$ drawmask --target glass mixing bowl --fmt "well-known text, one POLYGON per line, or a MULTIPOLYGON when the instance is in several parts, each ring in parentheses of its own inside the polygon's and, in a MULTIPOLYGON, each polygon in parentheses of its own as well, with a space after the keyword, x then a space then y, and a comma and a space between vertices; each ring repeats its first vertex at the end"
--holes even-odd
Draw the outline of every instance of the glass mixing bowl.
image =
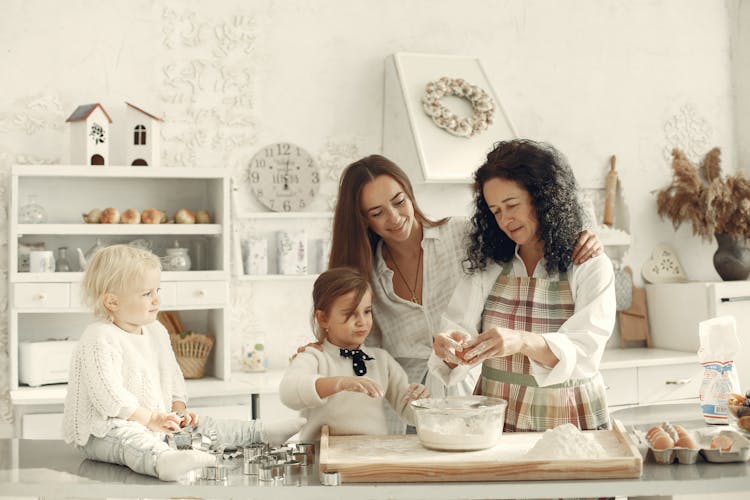
POLYGON ((456 396, 443 398, 426 398, 410 402, 415 414, 417 434, 422 445, 431 449, 453 451, 467 451, 485 449, 496 445, 502 433, 507 405, 506 400, 484 396, 456 396))

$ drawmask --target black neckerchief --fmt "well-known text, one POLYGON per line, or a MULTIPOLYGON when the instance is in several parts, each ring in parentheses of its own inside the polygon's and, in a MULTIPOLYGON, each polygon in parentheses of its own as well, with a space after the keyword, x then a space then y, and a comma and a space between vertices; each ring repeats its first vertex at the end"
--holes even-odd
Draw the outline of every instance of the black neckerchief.
POLYGON ((360 349, 349 349, 341 348, 339 349, 341 357, 352 358, 354 374, 358 376, 364 376, 367 372, 365 361, 375 359, 360 349))

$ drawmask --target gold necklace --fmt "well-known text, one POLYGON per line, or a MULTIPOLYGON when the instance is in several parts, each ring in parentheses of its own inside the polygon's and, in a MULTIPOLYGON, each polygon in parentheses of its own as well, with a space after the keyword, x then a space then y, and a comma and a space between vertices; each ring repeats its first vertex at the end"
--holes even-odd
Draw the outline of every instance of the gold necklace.
POLYGON ((394 265, 399 276, 403 282, 406 286, 411 295, 411 302, 422 305, 416 293, 417 292, 418 280, 421 266, 422 266, 423 249, 420 244, 420 249, 417 269, 413 287, 410 286, 401 270, 400 269, 395 259, 390 250, 386 245, 384 248, 387 251, 390 258, 394 265))

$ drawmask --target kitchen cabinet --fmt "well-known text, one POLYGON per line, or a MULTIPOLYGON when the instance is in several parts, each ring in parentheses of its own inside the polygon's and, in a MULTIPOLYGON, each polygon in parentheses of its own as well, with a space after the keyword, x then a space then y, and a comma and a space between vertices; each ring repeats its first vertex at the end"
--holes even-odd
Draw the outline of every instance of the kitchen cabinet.
POLYGON ((696 354, 688 352, 651 348, 634 348, 630 349, 605 349, 600 368, 607 391, 608 405, 612 408, 622 406, 667 403, 679 401, 698 401, 700 385, 702 381, 703 367, 698 363, 696 354))
POLYGON ((750 389, 750 281, 733 281, 731 282, 699 282, 656 284, 646 284, 646 289, 652 345, 661 348, 697 352, 699 347, 698 324, 702 321, 719 316, 731 316, 735 318, 741 348, 735 360, 742 392, 750 389))
MULTIPOLYGON (((11 401, 20 406, 60 405, 64 399, 65 386, 26 387, 19 384, 18 342, 78 338, 83 330, 94 318, 80 303, 80 284, 83 274, 79 269, 76 248, 87 249, 99 242, 106 244, 125 243, 135 241, 161 256, 175 243, 190 250, 192 262, 191 270, 182 271, 163 271, 162 276, 162 309, 179 311, 186 329, 214 334, 216 341, 207 366, 207 381, 217 385, 230 377, 230 342, 228 328, 230 244, 229 182, 226 170, 219 168, 201 168, 103 167, 52 165, 37 166, 17 165, 12 167, 10 184, 8 257, 9 301, 8 370, 11 401), (178 209, 209 210, 213 219, 207 224, 85 224, 81 215, 95 208, 102 209, 112 206, 122 212, 128 208, 158 208, 171 217, 178 209), (22 264, 23 248, 41 248, 58 253, 59 247, 66 247, 73 272, 32 273, 22 264), (19 224, 19 210, 32 195, 47 213, 46 223, 19 224)), ((193 382, 188 380, 189 394, 193 382)))

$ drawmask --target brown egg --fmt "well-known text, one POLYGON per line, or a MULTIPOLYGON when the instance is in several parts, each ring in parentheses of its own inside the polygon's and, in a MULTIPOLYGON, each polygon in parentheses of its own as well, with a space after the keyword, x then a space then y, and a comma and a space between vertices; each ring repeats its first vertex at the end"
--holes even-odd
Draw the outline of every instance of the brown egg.
POLYGON ((699 446, 692 436, 686 434, 680 437, 675 443, 675 447, 681 447, 691 449, 698 449, 699 446))
POLYGON ((661 428, 660 426, 651 426, 653 427, 649 428, 646 434, 647 439, 650 439, 654 433, 657 433, 663 430, 661 428))
POLYGON ((733 444, 733 440, 729 437, 725 435, 716 435, 711 439, 710 444, 710 448, 715 449, 719 449, 722 451, 726 452, 731 450, 733 444))
POLYGON ((674 447, 674 440, 663 429, 659 428, 658 430, 654 432, 648 440, 654 450, 661 450, 668 449, 674 447))

